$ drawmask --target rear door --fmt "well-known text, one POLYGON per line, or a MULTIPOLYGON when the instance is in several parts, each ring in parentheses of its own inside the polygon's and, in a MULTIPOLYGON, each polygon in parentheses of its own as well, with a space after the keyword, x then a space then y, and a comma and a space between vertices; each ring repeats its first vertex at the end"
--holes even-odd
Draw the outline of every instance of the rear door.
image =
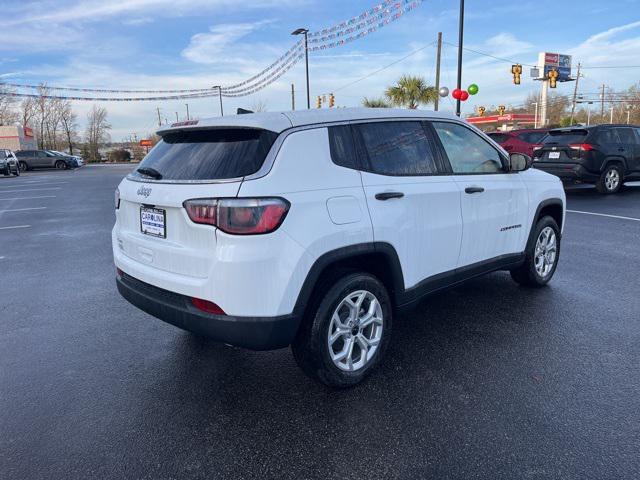
POLYGON ((432 123, 450 166, 461 197, 461 206, 463 225, 463 234, 458 266, 462 268, 510 254, 523 252, 527 230, 528 194, 525 184, 519 176, 508 172, 507 159, 495 148, 475 131, 465 125, 456 122, 438 121, 432 123))
POLYGON ((259 129, 226 129, 167 132, 162 139, 149 153, 139 167, 120 184, 120 205, 116 212, 117 221, 114 230, 116 254, 121 253, 129 266, 141 280, 153 282, 153 278, 145 278, 145 269, 152 268, 180 275, 187 282, 207 278, 212 268, 212 251, 216 244, 216 229, 208 225, 196 224, 190 220, 182 204, 187 200, 195 199, 236 197, 243 178, 257 171, 262 165, 277 134, 259 129))
POLYGON ((375 242, 388 242, 395 248, 402 266, 405 288, 413 287, 423 280, 441 273, 455 270, 462 237, 462 222, 459 191, 450 174, 446 172, 437 147, 428 127, 421 121, 396 120, 355 124, 353 128, 359 155, 363 163, 362 181, 373 226, 375 242))
POLYGON ((618 127, 613 130, 615 130, 620 141, 618 146, 618 150, 624 157, 629 171, 636 171, 640 169, 639 163, 640 151, 640 147, 637 142, 635 133, 631 127, 618 127))

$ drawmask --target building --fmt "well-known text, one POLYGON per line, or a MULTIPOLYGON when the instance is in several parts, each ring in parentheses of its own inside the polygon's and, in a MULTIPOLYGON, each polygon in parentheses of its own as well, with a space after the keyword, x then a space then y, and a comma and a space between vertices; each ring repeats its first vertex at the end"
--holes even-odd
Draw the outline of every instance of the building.
POLYGON ((24 150, 32 150, 37 149, 37 142, 33 131, 30 127, 19 125, 13 126, 0 126, 0 148, 8 149, 13 151, 24 150))
POLYGON ((508 131, 523 128, 537 128, 538 126, 534 115, 528 114, 513 113, 509 113, 502 115, 492 115, 472 117, 464 119, 485 131, 508 131))

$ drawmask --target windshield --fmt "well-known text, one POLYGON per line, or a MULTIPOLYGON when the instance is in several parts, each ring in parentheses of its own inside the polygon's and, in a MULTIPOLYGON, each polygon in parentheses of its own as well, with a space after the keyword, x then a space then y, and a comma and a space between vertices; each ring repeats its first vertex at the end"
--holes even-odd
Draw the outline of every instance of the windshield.
POLYGON ((164 135, 162 140, 153 148, 141 163, 137 170, 132 173, 132 177, 161 180, 214 180, 236 178, 246 176, 258 171, 277 136, 273 131, 245 128, 201 130, 170 132, 164 135))
POLYGON ((566 145, 576 143, 582 143, 588 135, 588 131, 583 129, 574 129, 572 130, 552 130, 542 139, 541 143, 545 145, 554 144, 559 144, 566 145))

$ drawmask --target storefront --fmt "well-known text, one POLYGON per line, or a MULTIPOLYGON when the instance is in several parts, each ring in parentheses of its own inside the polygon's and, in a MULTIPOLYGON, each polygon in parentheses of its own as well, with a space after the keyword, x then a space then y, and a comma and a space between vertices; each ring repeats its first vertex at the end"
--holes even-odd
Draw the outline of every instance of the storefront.
POLYGON ((33 130, 29 127, 18 125, 16 126, 0 126, 0 148, 9 149, 13 151, 24 150, 30 150, 37 149, 37 142, 33 130))
POLYGON ((471 117, 466 118, 467 121, 484 131, 508 131, 525 128, 537 128, 535 115, 531 114, 520 114, 512 113, 514 114, 494 115, 471 117))

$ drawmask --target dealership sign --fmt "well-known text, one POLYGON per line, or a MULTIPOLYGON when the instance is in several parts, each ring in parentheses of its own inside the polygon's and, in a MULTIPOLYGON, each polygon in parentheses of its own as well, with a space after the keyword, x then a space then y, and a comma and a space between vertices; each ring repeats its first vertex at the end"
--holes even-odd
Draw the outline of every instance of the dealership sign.
POLYGON ((538 60, 538 80, 547 79, 550 71, 554 70, 558 72, 557 81, 562 82, 572 80, 571 75, 571 69, 572 57, 568 55, 546 52, 540 52, 538 60))

